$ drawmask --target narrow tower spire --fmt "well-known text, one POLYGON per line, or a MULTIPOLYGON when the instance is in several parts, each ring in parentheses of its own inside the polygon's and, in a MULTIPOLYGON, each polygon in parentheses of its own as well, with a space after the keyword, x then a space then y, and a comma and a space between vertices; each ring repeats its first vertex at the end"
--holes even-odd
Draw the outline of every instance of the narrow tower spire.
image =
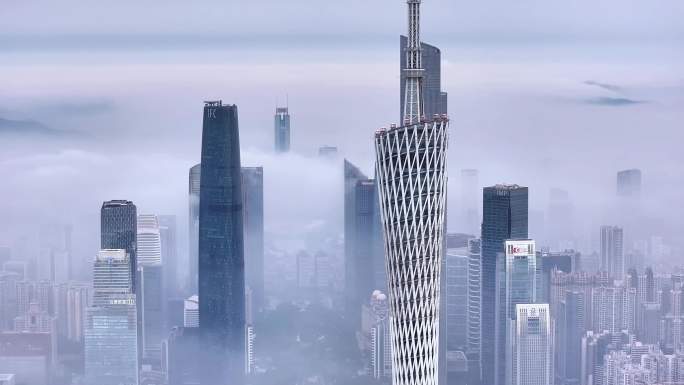
POLYGON ((423 112, 423 92, 422 88, 423 76, 423 70, 421 62, 420 21, 420 6, 421 0, 407 0, 408 8, 408 38, 406 52, 406 68, 404 69, 406 82, 406 88, 404 104, 404 111, 403 124, 412 124, 420 122, 423 112))

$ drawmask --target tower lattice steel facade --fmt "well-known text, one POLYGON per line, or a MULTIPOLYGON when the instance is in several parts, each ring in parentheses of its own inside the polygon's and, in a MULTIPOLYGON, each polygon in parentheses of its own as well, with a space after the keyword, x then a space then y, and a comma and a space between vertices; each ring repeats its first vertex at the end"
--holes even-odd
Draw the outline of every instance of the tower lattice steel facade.
POLYGON ((403 125, 377 131, 375 136, 377 180, 385 243, 386 265, 388 280, 393 371, 393 385, 435 385, 438 381, 439 304, 440 267, 443 250, 446 187, 446 157, 448 120, 446 116, 435 116, 428 121, 423 114, 423 105, 421 51, 419 32, 420 0, 408 0, 408 44, 406 50, 404 117, 403 125))

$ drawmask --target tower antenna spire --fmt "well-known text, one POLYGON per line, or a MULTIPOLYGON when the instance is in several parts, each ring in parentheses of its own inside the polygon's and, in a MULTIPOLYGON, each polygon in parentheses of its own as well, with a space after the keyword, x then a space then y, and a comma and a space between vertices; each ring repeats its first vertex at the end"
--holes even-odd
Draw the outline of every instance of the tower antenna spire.
POLYGON ((406 52, 406 66, 403 70, 405 74, 406 84, 405 91, 403 125, 419 123, 423 113, 423 70, 421 60, 420 23, 420 6, 421 0, 407 0, 408 10, 408 38, 406 52))

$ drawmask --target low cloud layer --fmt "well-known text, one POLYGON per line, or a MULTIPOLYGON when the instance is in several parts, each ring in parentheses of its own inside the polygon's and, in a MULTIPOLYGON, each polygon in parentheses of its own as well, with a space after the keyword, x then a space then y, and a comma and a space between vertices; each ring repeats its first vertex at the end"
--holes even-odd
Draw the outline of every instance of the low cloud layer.
POLYGON ((609 106, 613 107, 628 106, 632 105, 645 103, 645 101, 642 101, 625 98, 611 97, 599 97, 586 100, 586 103, 589 104, 603 106, 609 106))

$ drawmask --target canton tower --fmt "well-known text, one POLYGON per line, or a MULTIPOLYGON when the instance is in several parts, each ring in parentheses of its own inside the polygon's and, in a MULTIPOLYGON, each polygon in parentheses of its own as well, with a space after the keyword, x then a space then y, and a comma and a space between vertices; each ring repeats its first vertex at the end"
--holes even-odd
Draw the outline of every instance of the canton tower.
POLYGON ((446 188, 446 161, 448 118, 444 115, 425 118, 423 111, 423 71, 421 63, 420 26, 420 0, 408 0, 408 39, 406 51, 406 66, 403 70, 406 79, 403 123, 399 126, 393 125, 388 129, 380 129, 375 133, 376 170, 385 244, 385 257, 388 281, 393 372, 393 385, 436 385, 438 381, 439 301, 440 265, 443 252, 446 188))

